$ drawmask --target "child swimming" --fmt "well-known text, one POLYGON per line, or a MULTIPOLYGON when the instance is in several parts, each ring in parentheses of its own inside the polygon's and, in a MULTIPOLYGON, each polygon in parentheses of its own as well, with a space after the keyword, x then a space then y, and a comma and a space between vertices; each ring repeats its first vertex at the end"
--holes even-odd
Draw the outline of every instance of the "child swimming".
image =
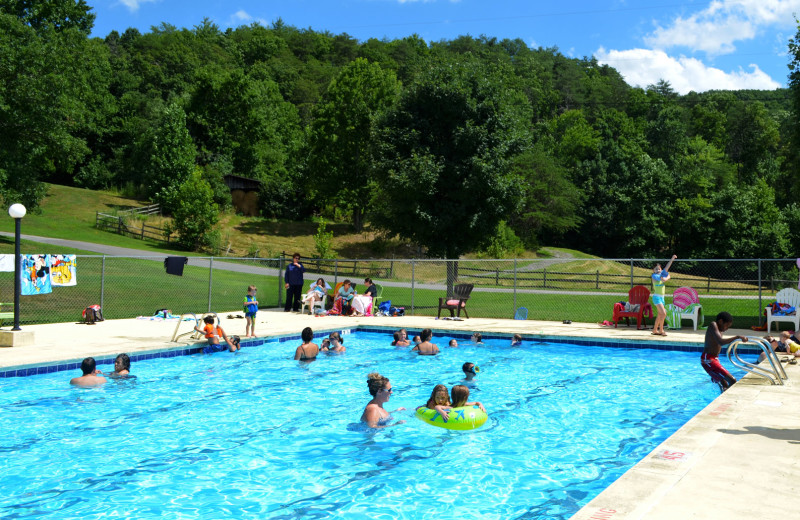
POLYGON ((450 407, 450 399, 446 385, 438 384, 433 389, 430 397, 424 406, 428 408, 436 411, 446 419, 447 413, 444 407, 450 407))

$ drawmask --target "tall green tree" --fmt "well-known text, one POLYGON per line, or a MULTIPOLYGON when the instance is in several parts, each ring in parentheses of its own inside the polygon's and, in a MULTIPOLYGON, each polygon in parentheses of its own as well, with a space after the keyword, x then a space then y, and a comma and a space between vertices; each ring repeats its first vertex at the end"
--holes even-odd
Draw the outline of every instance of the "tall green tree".
POLYGON ((76 29, 85 36, 89 35, 94 24, 95 14, 91 12, 91 7, 83 0, 0 0, 0 13, 8 14, 16 17, 25 24, 30 26, 38 33, 76 29))
POLYGON ((138 162, 141 168, 141 177, 149 195, 153 200, 163 205, 167 211, 171 211, 178 205, 178 189, 192 174, 195 169, 196 150, 186 126, 186 116, 184 111, 177 103, 171 103, 164 108, 158 120, 140 142, 138 148, 138 162))
MULTIPOLYGON (((429 256, 456 259, 463 253, 474 249, 488 236, 494 233, 500 220, 516 205, 515 186, 510 170, 510 161, 527 138, 520 128, 522 122, 512 103, 524 103, 524 97, 515 95, 504 87, 505 68, 497 68, 468 58, 457 60, 434 60, 403 93, 398 103, 382 120, 378 128, 379 192, 375 198, 376 219, 372 222, 390 233, 399 235, 427 248, 429 256)), ((457 266, 451 262, 448 271, 448 290, 457 277, 457 266)))
POLYGON ((310 158, 309 167, 311 178, 319 179, 319 189, 337 198, 339 205, 352 211, 354 228, 359 232, 362 228, 364 215, 370 202, 370 196, 375 187, 375 168, 371 151, 373 145, 374 125, 378 115, 390 108, 396 102, 400 86, 393 72, 382 70, 378 64, 370 63, 365 58, 358 58, 344 68, 328 88, 323 101, 315 111, 309 139, 310 158))
POLYGON ((211 187, 202 176, 200 170, 196 168, 179 184, 175 188, 172 211, 173 217, 173 223, 169 229, 178 233, 178 243, 186 249, 191 250, 201 250, 209 247, 215 232, 214 228, 219 219, 219 209, 214 200, 213 192, 211 187))
POLYGON ((578 227, 581 221, 578 215, 578 210, 583 200, 582 191, 571 182, 568 170, 559 164, 557 160, 541 146, 537 146, 514 158, 512 162, 512 171, 517 178, 519 189, 520 206, 518 211, 512 213, 508 219, 514 229, 528 247, 536 249, 543 240, 547 240, 553 234, 560 234, 578 227))
POLYGON ((75 169, 90 153, 89 142, 102 133, 108 108, 108 61, 102 43, 88 40, 81 31, 70 27, 61 31, 46 30, 44 36, 15 16, 0 13, 0 122, 0 195, 7 201, 21 201, 33 210, 44 195, 43 179, 70 182, 75 169))

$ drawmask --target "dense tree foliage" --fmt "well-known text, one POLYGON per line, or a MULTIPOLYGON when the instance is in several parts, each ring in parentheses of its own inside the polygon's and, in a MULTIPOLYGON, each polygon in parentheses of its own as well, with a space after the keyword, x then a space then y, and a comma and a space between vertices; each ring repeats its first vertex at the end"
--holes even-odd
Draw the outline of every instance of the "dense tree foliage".
POLYGON ((630 87, 616 70, 589 58, 571 59, 554 48, 530 48, 520 39, 462 36, 448 41, 426 42, 416 35, 391 41, 294 28, 278 20, 268 27, 256 24, 223 30, 206 18, 190 29, 162 23, 143 34, 134 28, 90 39, 94 15, 84 0, 0 0, 0 196, 5 204, 21 201, 33 209, 44 195, 43 181, 93 188, 124 187, 189 215, 179 193, 225 208, 231 203, 222 176, 230 174, 261 180, 260 209, 264 217, 309 218, 318 213, 344 215, 359 229, 365 224, 401 235, 435 256, 453 256, 478 249, 511 251, 517 243, 563 245, 605 256, 663 255, 673 250, 682 256, 780 256, 792 253, 790 245, 800 239, 797 203, 800 193, 800 30, 789 46, 789 89, 677 94, 665 80, 643 89, 630 87), (188 189, 194 181, 202 181, 201 196, 188 189))

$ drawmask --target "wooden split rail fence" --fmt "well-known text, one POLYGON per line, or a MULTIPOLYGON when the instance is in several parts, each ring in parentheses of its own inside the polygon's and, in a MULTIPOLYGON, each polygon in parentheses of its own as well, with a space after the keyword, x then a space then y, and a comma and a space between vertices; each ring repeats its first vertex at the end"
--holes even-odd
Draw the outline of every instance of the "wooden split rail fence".
POLYGON ((129 217, 133 215, 153 215, 161 213, 161 209, 159 204, 152 204, 152 205, 120 211, 115 215, 108 214, 100 212, 96 212, 96 228, 113 232, 118 234, 141 239, 148 239, 170 243, 170 237, 164 228, 148 225, 141 221, 141 228, 127 222, 129 217))

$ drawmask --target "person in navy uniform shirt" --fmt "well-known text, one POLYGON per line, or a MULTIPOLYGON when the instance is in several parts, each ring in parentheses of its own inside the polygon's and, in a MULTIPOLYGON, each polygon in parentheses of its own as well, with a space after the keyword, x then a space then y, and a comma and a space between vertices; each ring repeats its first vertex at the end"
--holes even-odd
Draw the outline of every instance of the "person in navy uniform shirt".
POLYGON ((286 301, 284 311, 289 312, 290 310, 299 311, 301 303, 301 296, 303 285, 303 275, 305 271, 304 267, 300 262, 300 254, 296 252, 293 256, 293 262, 287 266, 285 274, 286 301))

